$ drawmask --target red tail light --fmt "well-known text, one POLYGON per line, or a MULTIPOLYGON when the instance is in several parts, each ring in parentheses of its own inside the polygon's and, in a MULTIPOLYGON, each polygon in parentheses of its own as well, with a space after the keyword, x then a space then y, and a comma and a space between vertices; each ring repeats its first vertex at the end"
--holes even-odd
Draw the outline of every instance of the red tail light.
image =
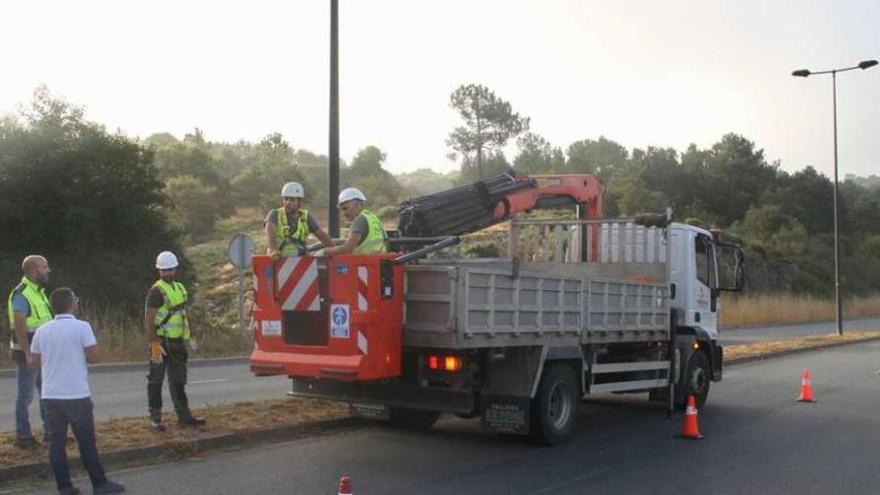
POLYGON ((426 360, 428 369, 432 370, 452 372, 456 372, 462 370, 462 360, 460 357, 452 355, 443 356, 439 355, 429 355, 426 360))

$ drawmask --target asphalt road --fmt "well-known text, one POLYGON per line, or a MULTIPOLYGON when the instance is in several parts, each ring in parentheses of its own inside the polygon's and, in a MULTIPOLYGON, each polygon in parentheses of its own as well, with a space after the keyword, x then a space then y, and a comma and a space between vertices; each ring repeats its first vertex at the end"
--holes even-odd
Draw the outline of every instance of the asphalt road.
MULTIPOLYGON (((191 406, 283 397, 290 387, 285 377, 266 377, 256 378, 250 373, 245 360, 222 360, 217 362, 203 363, 191 367, 188 390, 191 406)), ((140 365, 105 366, 91 371, 90 380, 96 419, 106 419, 113 417, 146 415, 146 364, 140 365)), ((833 322, 733 329, 723 331, 721 340, 724 345, 787 339, 835 331, 833 322)), ((15 379, 13 373, 0 374, 0 431, 12 430, 14 426, 15 379)), ((847 329, 880 329, 880 318, 844 322, 847 329)), ((35 403, 31 409, 32 425, 39 425, 35 403)), ((165 409, 170 410, 171 402, 166 387, 164 393, 165 409)))
MULTIPOLYGON (((813 323, 770 326, 735 328, 722 331, 721 340, 723 345, 739 344, 768 341, 784 340, 836 332, 836 323, 831 321, 813 323)), ((843 321, 844 333, 848 330, 880 330, 880 318, 867 318, 843 321)))
MULTIPOLYGON (((880 485, 880 469, 876 468, 880 436, 880 378, 875 373, 880 355, 880 342, 875 341, 737 365, 726 370, 724 381, 713 386, 709 402, 699 415, 704 441, 689 441, 672 438, 681 428, 681 415, 667 421, 663 407, 647 402, 644 395, 606 396, 585 402, 580 408, 574 441, 552 448, 543 448, 481 430, 477 420, 445 419, 430 431, 403 431, 374 426, 259 448, 225 452, 215 456, 111 473, 113 478, 126 483, 131 493, 220 494, 326 494, 335 493, 340 475, 351 475, 356 495, 379 494, 513 493, 534 494, 588 493, 593 494, 745 494, 876 494, 880 485), (801 369, 811 368, 816 404, 797 403, 801 369)), ((49 488, 34 493, 51 493, 49 488)))
MULTIPOLYGON (((267 377, 255 378, 249 370, 245 359, 210 362, 190 367, 188 380, 187 392, 191 407, 230 402, 235 402, 284 396, 289 387, 289 382, 286 377, 267 377)), ((146 416, 146 362, 142 365, 106 366, 90 372, 90 384, 96 419, 107 419, 113 417, 146 416)), ((0 379, 0 431, 14 430, 14 402, 16 394, 16 382, 14 376, 0 379)), ((31 427, 41 426, 35 402, 31 407, 31 427)), ((168 412, 174 409, 166 385, 164 389, 163 405, 168 412)))

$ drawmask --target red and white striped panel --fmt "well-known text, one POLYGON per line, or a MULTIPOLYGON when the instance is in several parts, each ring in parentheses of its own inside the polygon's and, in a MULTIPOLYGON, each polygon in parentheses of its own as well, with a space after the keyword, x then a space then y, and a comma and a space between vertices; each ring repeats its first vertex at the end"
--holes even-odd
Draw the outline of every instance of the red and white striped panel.
POLYGON ((315 257, 288 257, 283 262, 278 271, 277 282, 279 289, 279 298, 282 302, 281 309, 288 311, 320 311, 319 287, 317 261, 315 257))
POLYGON ((360 266, 362 267, 358 267, 358 301, 357 306, 359 311, 367 311, 368 307, 367 292, 368 288, 367 284, 368 278, 368 272, 367 267, 360 266))

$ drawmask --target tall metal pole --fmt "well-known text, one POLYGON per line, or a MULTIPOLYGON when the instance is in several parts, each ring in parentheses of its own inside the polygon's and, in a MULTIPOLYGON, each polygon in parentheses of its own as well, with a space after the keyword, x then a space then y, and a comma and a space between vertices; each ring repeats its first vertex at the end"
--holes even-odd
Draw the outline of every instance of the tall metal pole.
POLYGON ((329 149, 328 153, 329 163, 328 177, 329 181, 328 216, 329 235, 334 238, 339 237, 339 215, 337 203, 339 191, 339 110, 338 77, 338 0, 331 0, 330 24, 330 86, 329 119, 329 149))
POLYGON ((835 318, 838 335, 843 335, 842 318, 842 311, 840 291, 839 260, 839 218, 838 195, 838 153, 837 130, 836 91, 836 71, 832 71, 833 91, 833 105, 834 169, 833 207, 834 211, 834 248, 835 292, 835 318))

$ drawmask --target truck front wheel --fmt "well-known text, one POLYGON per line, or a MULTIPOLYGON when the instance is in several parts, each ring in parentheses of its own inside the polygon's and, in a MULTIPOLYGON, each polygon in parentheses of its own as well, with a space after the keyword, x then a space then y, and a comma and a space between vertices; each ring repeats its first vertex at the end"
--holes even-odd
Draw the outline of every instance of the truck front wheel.
POLYGON ((554 445, 569 437, 575 426, 577 409, 580 394, 577 379, 572 367, 564 363, 557 363, 548 367, 542 377, 538 391, 531 404, 531 423, 530 434, 533 440, 544 445, 554 445))
POLYGON ((684 394, 680 401, 682 405, 686 405, 688 395, 694 395, 697 409, 699 409, 703 407, 707 400, 711 382, 711 373, 709 360, 705 352, 700 351, 693 354, 689 360, 687 370, 687 380, 684 384, 684 394))

